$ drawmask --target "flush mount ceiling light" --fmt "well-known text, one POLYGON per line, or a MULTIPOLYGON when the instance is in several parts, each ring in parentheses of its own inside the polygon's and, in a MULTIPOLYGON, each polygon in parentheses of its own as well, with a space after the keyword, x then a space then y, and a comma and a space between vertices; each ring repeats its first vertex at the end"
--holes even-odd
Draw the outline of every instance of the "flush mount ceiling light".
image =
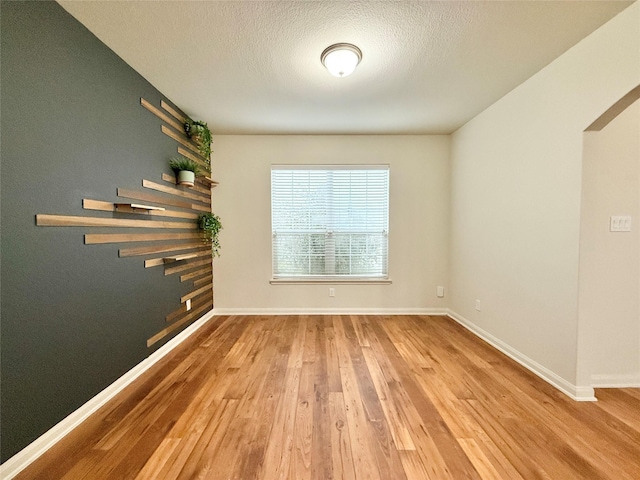
POLYGON ((362 53, 360 49, 354 45, 346 43, 338 43, 328 47, 321 53, 321 62, 333 76, 340 77, 345 77, 351 74, 362 59, 362 53))

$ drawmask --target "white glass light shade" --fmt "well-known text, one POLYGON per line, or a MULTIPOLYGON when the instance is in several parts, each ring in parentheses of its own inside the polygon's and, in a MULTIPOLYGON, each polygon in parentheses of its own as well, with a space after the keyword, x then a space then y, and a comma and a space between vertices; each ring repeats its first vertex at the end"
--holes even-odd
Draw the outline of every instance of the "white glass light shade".
POLYGON ((333 45, 323 51, 321 57, 321 62, 333 76, 340 77, 344 77, 351 74, 362 59, 362 53, 359 48, 351 44, 342 43, 333 45))

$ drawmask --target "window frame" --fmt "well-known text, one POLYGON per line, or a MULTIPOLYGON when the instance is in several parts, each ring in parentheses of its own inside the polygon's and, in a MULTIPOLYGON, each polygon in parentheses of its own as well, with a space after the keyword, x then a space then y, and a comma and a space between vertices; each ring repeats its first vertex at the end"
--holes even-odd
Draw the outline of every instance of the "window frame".
MULTIPOLYGON (((270 169, 271 221, 271 232, 272 236, 271 249, 272 270, 270 284, 330 284, 334 283, 351 284, 388 284, 392 283, 389 277, 389 246, 390 178, 390 166, 386 164, 350 164, 315 164, 311 165, 299 164, 273 164, 270 169), (383 259, 385 263, 384 273, 379 275, 371 274, 322 274, 308 275, 276 274, 276 247, 275 243, 276 233, 274 227, 274 179, 273 174, 274 170, 298 170, 305 171, 320 170, 324 171, 357 170, 365 171, 370 170, 386 170, 386 177, 384 185, 386 189, 384 196, 386 204, 386 211, 384 215, 384 225, 381 233, 385 240, 383 259)), ((338 234, 358 235, 355 229, 351 231, 342 231, 338 234)), ((312 229, 308 228, 300 234, 313 235, 312 229)), ((327 229, 324 234, 326 239, 332 235, 333 231, 327 229)), ((325 251, 322 257, 326 261, 327 248, 325 244, 325 251)), ((334 250, 333 258, 334 262, 338 256, 334 250)), ((331 195, 330 199, 335 200, 336 196, 331 195)))

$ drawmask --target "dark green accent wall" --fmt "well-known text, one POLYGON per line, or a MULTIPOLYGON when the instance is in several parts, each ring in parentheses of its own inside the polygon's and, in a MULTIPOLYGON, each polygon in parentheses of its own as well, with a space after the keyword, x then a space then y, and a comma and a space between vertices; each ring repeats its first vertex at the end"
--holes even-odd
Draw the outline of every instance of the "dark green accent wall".
POLYGON ((189 285, 181 284, 177 275, 164 277, 162 267, 144 269, 143 257, 117 258, 118 245, 83 245, 83 233, 114 233, 109 229, 70 227, 35 227, 35 215, 40 213, 110 217, 113 213, 82 210, 82 198, 117 201, 116 187, 140 190, 143 177, 158 182, 163 171, 169 173, 167 161, 176 151, 176 143, 161 133, 159 120, 140 105, 140 96, 159 106, 161 94, 61 7, 52 1, 4 2, 0 3, 1 29, 1 317, 0 324, 1 354, 0 412, 1 462, 8 459, 148 356, 146 340, 165 327, 164 316, 180 306, 180 296, 189 292, 189 285))

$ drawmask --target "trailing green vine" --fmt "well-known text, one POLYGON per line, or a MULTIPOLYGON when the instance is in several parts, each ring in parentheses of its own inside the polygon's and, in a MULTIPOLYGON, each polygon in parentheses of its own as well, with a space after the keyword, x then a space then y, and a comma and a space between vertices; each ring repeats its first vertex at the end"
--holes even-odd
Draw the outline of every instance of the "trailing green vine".
POLYGON ((204 213, 199 215, 198 224, 204 235, 203 239, 205 243, 210 243, 212 248, 212 257, 219 256, 220 245, 218 235, 220 230, 223 228, 219 217, 211 213, 204 213))
POLYGON ((208 168, 211 172, 210 157, 212 152, 211 147, 212 139, 211 132, 208 127, 206 122, 200 121, 195 121, 187 117, 184 124, 184 129, 187 136, 197 142, 200 153, 204 158, 208 168))

